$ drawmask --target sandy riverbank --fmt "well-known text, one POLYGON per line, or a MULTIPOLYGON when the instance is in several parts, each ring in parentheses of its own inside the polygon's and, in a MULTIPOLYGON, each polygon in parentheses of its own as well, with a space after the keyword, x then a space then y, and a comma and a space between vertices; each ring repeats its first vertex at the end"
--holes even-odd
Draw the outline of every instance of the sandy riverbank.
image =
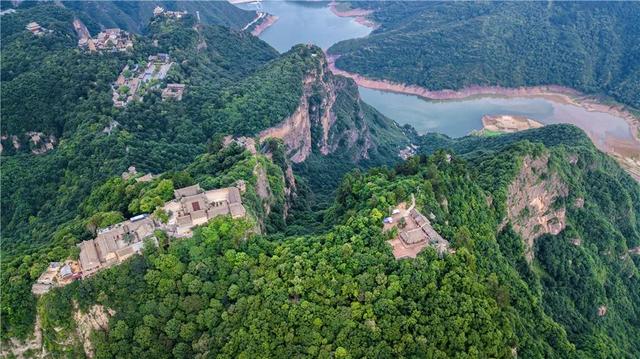
POLYGON ((530 129, 543 127, 543 124, 532 119, 522 116, 500 115, 496 116, 486 115, 482 117, 483 130, 492 132, 511 133, 530 129))
POLYGON ((339 17, 353 17, 357 23, 374 29, 378 27, 378 25, 366 17, 374 12, 371 10, 360 9, 340 10, 338 8, 338 4, 336 1, 332 1, 329 5, 329 7, 332 13, 339 17))
POLYGON ((275 23, 279 19, 278 16, 272 15, 267 15, 267 17, 251 31, 251 35, 258 36, 269 27, 275 23))

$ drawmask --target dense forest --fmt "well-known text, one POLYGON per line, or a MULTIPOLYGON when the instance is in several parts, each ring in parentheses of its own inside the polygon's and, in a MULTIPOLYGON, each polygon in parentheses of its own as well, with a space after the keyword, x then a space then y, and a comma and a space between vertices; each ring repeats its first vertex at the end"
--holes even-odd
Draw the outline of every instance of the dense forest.
POLYGON ((610 159, 597 151, 582 132, 571 126, 554 126, 517 135, 478 140, 474 138, 451 141, 449 150, 414 157, 392 168, 381 168, 345 176, 333 203, 323 214, 328 230, 309 235, 260 235, 250 232, 251 224, 241 220, 218 219, 199 229, 193 238, 148 248, 144 256, 45 296, 39 304, 44 331, 50 333, 44 344, 53 354, 82 355, 82 343, 68 344, 75 331, 74 313, 101 305, 114 311, 107 331, 95 332, 91 339, 98 357, 141 356, 159 357, 256 356, 382 357, 405 356, 455 357, 464 354, 480 357, 598 357, 635 357, 640 337, 637 320, 640 309, 638 257, 626 255, 628 249, 640 244, 639 222, 640 187, 610 159), (567 207, 567 228, 557 236, 543 235, 536 240, 534 262, 527 263, 523 241, 510 222, 501 226, 505 213, 505 195, 526 157, 550 157, 541 180, 556 176, 570 188, 569 196, 555 205, 567 207), (395 260, 386 241, 394 234, 383 232, 381 220, 389 209, 413 194, 421 211, 434 214, 434 227, 451 242, 457 252, 441 257, 429 247, 413 260, 395 260), (559 131, 569 145, 539 140, 559 131), (585 199, 583 208, 571 205, 577 197, 585 199), (599 316, 597 308, 605 303, 607 315, 599 316), (581 237, 581 245, 571 244, 575 236, 581 237), (474 152, 464 142, 474 141, 474 152))
POLYGON ((165 0, 161 1, 65 1, 61 2, 63 6, 76 11, 83 21, 87 20, 101 28, 119 28, 136 33, 142 33, 149 18, 156 6, 160 6, 169 11, 186 11, 194 16, 197 11, 203 24, 210 24, 221 25, 235 29, 240 29, 249 23, 257 16, 255 12, 240 9, 225 1, 215 1, 211 2, 201 1, 182 1, 165 0))
MULTIPOLYGON (((71 21, 78 16, 91 28, 126 24, 98 17, 101 6, 129 11, 130 19, 143 17, 151 3, 103 2, 60 7, 54 4, 22 4, 15 13, 2 15, 1 72, 2 77, 1 246, 1 336, 3 351, 41 331, 42 346, 26 352, 26 356, 79 357, 112 358, 296 357, 351 358, 367 357, 634 358, 640 350, 640 257, 632 250, 640 247, 640 186, 611 159, 596 149, 581 129, 563 124, 506 135, 454 139, 434 133, 419 137, 411 127, 400 127, 361 100, 354 81, 330 73, 320 47, 299 44, 283 55, 249 33, 217 25, 199 24, 193 15, 179 20, 153 17, 135 32, 133 51, 89 53, 79 49, 71 21), (160 207, 179 188, 199 183, 205 190, 235 185, 240 180, 247 184, 241 198, 249 216, 241 220, 223 216, 197 228, 191 238, 177 239, 157 230, 158 247, 147 242, 143 254, 37 298, 30 287, 50 262, 79 257, 77 243, 95 237, 97 230, 146 212, 159 221, 167 215, 160 207), (413 199, 440 235, 450 242, 452 252, 442 255, 429 245, 414 259, 396 260, 388 243, 399 231, 383 231, 383 218, 400 203, 413 199), (168 53, 174 63, 163 82, 187 85, 182 101, 163 101, 158 87, 122 108, 113 107, 111 85, 126 65, 143 64, 156 53, 168 53), (293 137, 261 138, 260 134, 292 119, 300 121, 310 142, 302 161, 293 137), (35 154, 28 133, 36 131, 57 138, 53 150, 35 154), (24 28, 32 20, 53 31, 35 37, 24 28), (85 319, 97 320, 96 313, 103 313, 105 324, 87 332, 85 319), (411 142, 417 154, 401 162, 397 153, 411 142), (230 141, 228 136, 248 136, 256 145, 230 141), (134 177, 120 176, 132 164, 139 171, 134 177), (136 176, 155 174, 150 181, 138 181, 136 176)), ((388 20, 372 38, 395 25, 399 15, 412 20, 417 8, 443 7, 472 13, 485 4, 406 4, 387 14, 388 20)), ((225 17, 226 2, 211 8, 211 17, 225 17)))
MULTIPOLYGON (((71 22, 78 13, 59 6, 42 4, 20 8, 17 12, 3 16, 2 47, 2 186, 2 285, 12 284, 2 299, 3 336, 24 336, 33 324, 34 302, 28 288, 48 260, 65 257, 76 243, 93 235, 85 226, 88 220, 104 225, 99 213, 107 212, 106 219, 121 218, 150 210, 149 206, 130 207, 125 200, 118 206, 84 206, 92 194, 132 165, 141 173, 165 174, 188 169, 200 155, 218 147, 223 135, 256 135, 258 131, 277 124, 294 111, 302 93, 305 71, 327 65, 319 48, 302 46, 281 56, 266 43, 247 33, 215 25, 196 25, 196 18, 188 16, 179 21, 156 18, 147 25, 144 35, 134 36, 134 51, 124 53, 88 53, 79 49, 71 22), (167 52, 175 63, 165 81, 185 83, 187 90, 181 102, 162 101, 159 91, 149 91, 141 102, 135 102, 122 109, 114 108, 111 99, 111 85, 125 65, 144 63, 148 55, 167 52), (55 149, 35 156, 28 133, 33 131, 56 137, 55 149), (35 21, 51 32, 35 37, 24 28, 29 21, 35 21), (224 123, 219 120, 224 116, 246 120, 224 123), (275 101, 270 109, 266 98, 275 101)), ((394 123, 360 102, 355 85, 346 79, 337 79, 341 89, 332 111, 336 114, 336 126, 331 133, 344 131, 345 126, 366 125, 367 142, 375 146, 366 150, 367 158, 356 159, 352 154, 363 144, 348 146, 335 137, 336 156, 324 156, 313 146, 311 160, 299 171, 298 192, 304 193, 307 179, 320 172, 335 185, 343 174, 357 166, 365 167, 393 161, 397 146, 408 141, 394 123)), ((269 204, 271 218, 265 218, 264 230, 271 231, 283 230, 284 198, 269 204)), ((218 162, 233 161, 234 157, 216 159, 200 170, 206 173, 218 162)), ((332 189, 315 180, 324 190, 316 200, 326 201, 332 189)), ((316 91, 308 96, 321 103, 326 93, 316 91)), ((260 217, 265 208, 255 204, 253 214, 260 217)), ((287 204, 293 210, 307 206, 304 201, 299 204, 287 204)), ((214 180, 209 186, 229 184, 214 180)), ((154 196, 145 203, 158 203, 154 196)), ((280 160, 280 172, 287 169, 280 160)), ((274 148, 263 143, 271 154, 274 148)), ((314 219, 302 214, 303 221, 314 219)), ((189 184, 183 180, 177 187, 189 184)), ((287 149, 279 149, 285 157, 287 149)))
POLYGON ((636 39, 640 37, 640 5, 634 2, 486 2, 363 2, 352 2, 353 7, 375 10, 369 17, 380 26, 368 37, 340 42, 329 49, 329 53, 341 55, 336 64, 339 68, 369 77, 422 86, 433 90, 458 89, 473 85, 495 85, 509 87, 555 84, 570 87, 588 93, 606 95, 635 108, 640 108, 640 48, 636 39))

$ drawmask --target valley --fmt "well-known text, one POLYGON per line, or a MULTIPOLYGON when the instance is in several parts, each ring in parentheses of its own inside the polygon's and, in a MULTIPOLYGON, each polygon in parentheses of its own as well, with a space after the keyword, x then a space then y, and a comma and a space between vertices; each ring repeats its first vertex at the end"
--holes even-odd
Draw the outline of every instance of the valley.
MULTIPOLYGON (((640 120, 637 109, 635 113, 619 104, 604 104, 592 96, 587 96, 573 89, 555 85, 511 88, 494 86, 471 86, 457 90, 430 90, 423 87, 382 80, 371 79, 336 67, 336 56, 328 56, 330 69, 336 74, 353 79, 358 85, 363 100, 401 125, 408 124, 414 127, 419 133, 436 132, 455 137, 462 137, 482 128, 481 118, 486 115, 520 115, 527 116, 544 124, 567 123, 578 126, 587 133, 599 149, 612 155, 640 181, 640 120)), ((244 4, 243 9, 259 8, 276 15, 285 21, 273 25, 260 37, 282 52, 300 41, 309 41, 325 49, 341 40, 366 36, 374 27, 369 18, 374 11, 360 9, 338 10, 337 6, 345 7, 343 3, 324 5, 313 5, 297 2, 283 2, 263 1, 258 4, 244 4), (331 14, 346 20, 337 24, 339 19, 331 19, 331 14), (306 21, 311 17, 323 21, 306 21)))

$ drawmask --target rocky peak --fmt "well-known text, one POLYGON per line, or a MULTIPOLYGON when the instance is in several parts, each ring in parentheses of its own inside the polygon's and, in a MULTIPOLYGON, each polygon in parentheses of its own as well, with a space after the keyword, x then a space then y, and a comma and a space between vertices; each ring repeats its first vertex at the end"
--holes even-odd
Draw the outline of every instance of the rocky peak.
POLYGON ((329 155, 340 149, 354 151, 354 160, 367 159, 369 150, 374 146, 364 113, 356 85, 351 80, 338 76, 333 75, 329 70, 326 58, 320 49, 314 46, 307 46, 312 63, 303 81, 303 92, 296 110, 279 124, 260 132, 259 136, 261 140, 271 137, 282 139, 287 149, 287 154, 293 163, 303 162, 314 150, 324 156, 329 155))
POLYGON ((523 158, 521 167, 514 180, 508 188, 507 205, 507 218, 511 223, 514 229, 525 241, 525 256, 528 262, 532 262, 534 255, 533 251, 535 239, 544 234, 558 235, 566 226, 566 209, 564 205, 560 206, 556 203, 557 199, 568 197, 568 187, 556 173, 551 173, 548 166, 549 153, 535 157, 528 155, 523 158))

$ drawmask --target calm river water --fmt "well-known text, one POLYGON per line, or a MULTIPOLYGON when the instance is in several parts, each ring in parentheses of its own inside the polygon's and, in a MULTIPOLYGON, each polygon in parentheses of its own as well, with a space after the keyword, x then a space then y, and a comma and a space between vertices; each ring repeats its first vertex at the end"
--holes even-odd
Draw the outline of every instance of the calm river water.
MULTIPOLYGON (((578 126, 589 133, 600 149, 605 147, 605 141, 618 140, 628 141, 633 138, 628 125, 624 119, 602 112, 591 112, 579 106, 557 102, 547 98, 537 97, 480 97, 461 100, 430 101, 414 96, 376 90, 360 87, 361 97, 368 103, 390 118, 401 124, 412 124, 420 133, 439 132, 454 137, 460 137, 482 127, 481 118, 485 115, 523 115, 545 124, 560 123, 570 123, 578 126)), ((337 42, 346 39, 367 36, 372 29, 356 22, 353 18, 335 16, 330 10, 327 3, 309 3, 285 1, 264 1, 259 4, 243 4, 238 6, 245 9, 259 9, 279 17, 278 21, 259 36, 279 51, 284 52, 299 43, 313 43, 325 49, 337 42)))

